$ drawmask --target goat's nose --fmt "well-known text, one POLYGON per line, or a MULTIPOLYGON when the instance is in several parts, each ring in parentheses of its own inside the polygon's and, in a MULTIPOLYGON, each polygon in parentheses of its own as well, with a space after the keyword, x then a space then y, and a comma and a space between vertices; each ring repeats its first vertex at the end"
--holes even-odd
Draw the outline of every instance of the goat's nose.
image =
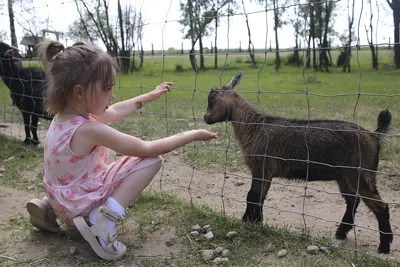
POLYGON ((209 123, 209 122, 211 115, 206 114, 205 113, 204 118, 205 123, 209 123))

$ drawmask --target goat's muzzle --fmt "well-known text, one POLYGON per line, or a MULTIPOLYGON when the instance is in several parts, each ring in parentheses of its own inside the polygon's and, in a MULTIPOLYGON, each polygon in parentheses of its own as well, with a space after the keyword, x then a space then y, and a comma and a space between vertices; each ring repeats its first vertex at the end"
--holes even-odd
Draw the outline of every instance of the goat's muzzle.
POLYGON ((206 124, 213 124, 214 122, 212 118, 212 115, 206 113, 204 116, 204 120, 206 124))

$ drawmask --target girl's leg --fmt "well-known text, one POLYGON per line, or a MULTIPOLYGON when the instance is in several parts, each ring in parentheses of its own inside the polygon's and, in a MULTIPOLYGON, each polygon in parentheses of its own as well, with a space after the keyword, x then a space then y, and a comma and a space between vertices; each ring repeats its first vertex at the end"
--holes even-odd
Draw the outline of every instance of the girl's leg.
POLYGON ((120 257, 125 253, 126 249, 125 245, 116 240, 116 223, 117 219, 123 219, 125 214, 125 210, 149 184, 161 167, 161 161, 158 162, 149 166, 134 172, 125 178, 116 189, 112 195, 107 199, 105 203, 91 211, 89 215, 89 221, 91 225, 91 231, 81 217, 74 220, 75 224, 81 233, 99 256, 105 259, 115 259, 120 257), (100 248, 97 242, 94 238, 98 238, 97 239, 103 249, 100 248), (107 216, 104 213, 105 209, 106 211, 107 216))
POLYGON ((149 184, 160 169, 161 167, 161 161, 157 162, 157 163, 134 172, 125 178, 114 192, 112 196, 122 207, 127 208, 130 204, 134 202, 137 197, 149 184))

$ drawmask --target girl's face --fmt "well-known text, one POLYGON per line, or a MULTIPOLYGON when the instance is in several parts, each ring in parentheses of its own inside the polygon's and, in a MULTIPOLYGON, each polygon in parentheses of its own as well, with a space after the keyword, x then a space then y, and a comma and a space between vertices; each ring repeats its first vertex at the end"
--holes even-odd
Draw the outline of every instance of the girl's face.
POLYGON ((92 114, 97 116, 102 115, 105 113, 111 103, 111 101, 115 99, 115 96, 112 90, 114 86, 114 82, 112 82, 104 88, 101 88, 97 87, 86 91, 86 97, 84 97, 88 100, 86 103, 86 108, 88 112, 92 114))

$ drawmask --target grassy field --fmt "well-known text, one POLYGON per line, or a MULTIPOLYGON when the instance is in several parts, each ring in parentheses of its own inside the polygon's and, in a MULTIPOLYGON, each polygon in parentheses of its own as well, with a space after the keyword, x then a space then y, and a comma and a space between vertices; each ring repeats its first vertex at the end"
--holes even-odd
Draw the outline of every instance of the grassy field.
MULTIPOLYGON (((321 267, 371 266, 378 267, 400 266, 398 262, 385 256, 377 257, 345 250, 332 239, 311 237, 291 232, 289 228, 278 228, 247 224, 241 224, 239 220, 224 216, 206 206, 192 206, 175 195, 146 192, 140 195, 136 203, 127 210, 126 218, 119 226, 119 237, 129 248, 125 256, 116 262, 107 262, 99 259, 75 229, 68 228, 62 225, 62 232, 57 234, 47 233, 39 231, 32 226, 26 216, 12 216, 5 221, 6 214, 2 214, 0 222, 0 266, 137 266, 145 267, 166 266, 214 266, 209 262, 203 261, 202 250, 213 250, 219 247, 230 250, 229 263, 222 266, 279 266, 283 267, 294 266, 321 267), (214 236, 213 241, 206 241, 203 236, 197 237, 190 237, 191 227, 196 224, 203 225, 211 225, 214 236), (307 254, 307 247, 311 245, 323 246, 331 248, 327 254, 320 252, 315 255, 307 254), (225 237, 229 231, 236 231, 239 235, 233 239, 225 237), (283 258, 278 257, 277 253, 284 249, 289 253, 283 258)), ((0 192, 4 193, 4 188, 10 188, 22 198, 26 198, 34 192, 42 192, 35 179, 25 180, 22 174, 28 170, 33 170, 42 164, 42 149, 25 148, 19 140, 15 140, 0 134, 0 150, 5 152, 0 154, 0 161, 6 172, 0 181, 0 192), (33 190, 26 190, 30 186, 38 186, 33 190)), ((11 205, 17 205, 11 201, 3 199, 11 205)))
MULTIPOLYGON (((268 54, 266 61, 263 55, 257 55, 258 65, 254 69, 246 63, 247 55, 239 54, 218 57, 220 69, 216 70, 210 68, 197 74, 190 70, 188 56, 178 56, 174 55, 146 57, 144 67, 130 75, 118 75, 115 89, 116 101, 133 97, 151 90, 162 81, 174 82, 171 92, 145 107, 122 122, 116 123, 112 126, 130 134, 149 140, 196 128, 204 128, 222 133, 219 140, 206 143, 191 144, 184 154, 187 164, 195 162, 199 169, 211 169, 215 166, 236 170, 243 168, 241 154, 232 134, 231 125, 223 123, 209 126, 204 123, 202 118, 207 107, 207 97, 211 88, 225 84, 241 69, 244 73, 244 78, 237 91, 252 103, 270 114, 292 118, 315 119, 320 118, 337 119, 355 122, 354 116, 363 128, 375 130, 378 111, 387 108, 392 112, 392 134, 398 134, 400 118, 399 95, 400 82, 398 70, 393 70, 390 65, 392 51, 380 51, 381 66, 378 71, 371 69, 369 49, 362 49, 358 55, 353 51, 352 73, 342 73, 340 68, 331 68, 330 74, 284 65, 278 73, 274 69, 273 54, 268 54), (176 65, 181 65, 184 71, 176 72, 176 65)), ((134 229, 124 233, 126 242, 133 242, 127 238, 131 235, 136 238, 135 242, 144 243, 153 238, 152 234, 167 226, 176 230, 177 243, 182 247, 172 262, 178 266, 208 266, 202 260, 198 250, 213 248, 220 245, 227 247, 234 253, 230 264, 237 266, 348 266, 354 263, 358 266, 398 266, 397 263, 383 261, 376 258, 339 249, 332 244, 332 253, 328 255, 309 255, 304 251, 308 245, 328 242, 323 240, 303 237, 285 230, 257 226, 241 225, 237 220, 226 218, 206 207, 191 207, 175 197, 148 193, 142 196, 139 201, 129 212, 126 224, 135 225, 134 229), (213 243, 187 238, 188 229, 195 223, 201 224, 211 224, 216 233, 213 243), (224 238, 224 233, 233 229, 239 232, 239 238, 233 242, 224 238), (276 251, 286 247, 290 253, 282 260, 276 258, 276 251), (271 244, 276 248, 273 252, 266 252, 265 247, 271 244)), ((19 142, 0 136, 0 166, 12 171, 5 174, 0 181, 1 186, 26 191, 28 186, 38 183, 19 179, 24 170, 31 169, 41 177, 42 150, 22 147, 19 142), (17 161, 3 161, 15 156, 17 161)), ((62 259, 62 264, 78 266, 115 266, 99 260, 91 254, 78 257, 64 255, 70 245, 87 250, 79 239, 74 238, 72 231, 66 231, 64 236, 45 247, 55 254, 48 254, 45 261, 34 265, 52 266, 62 259)), ((5 241, 13 234, 13 244, 17 247, 27 241, 36 245, 52 239, 48 236, 39 235, 28 223, 25 218, 0 225, 0 242, 7 245, 0 246, 0 254, 5 255, 10 249, 10 242, 5 241)), ((391 136, 381 158, 391 163, 383 167, 382 171, 398 173, 400 144, 397 136, 391 136)), ((22 121, 20 114, 11 104, 8 88, 0 84, 0 121, 22 121)), ((140 266, 169 266, 158 258, 142 258, 140 266)), ((130 254, 116 266, 139 260, 130 254)), ((16 266, 32 265, 28 258, 14 262, 16 266)), ((205 66, 212 66, 214 58, 208 55, 205 66)), ((33 65, 38 63, 24 62, 33 65)))

